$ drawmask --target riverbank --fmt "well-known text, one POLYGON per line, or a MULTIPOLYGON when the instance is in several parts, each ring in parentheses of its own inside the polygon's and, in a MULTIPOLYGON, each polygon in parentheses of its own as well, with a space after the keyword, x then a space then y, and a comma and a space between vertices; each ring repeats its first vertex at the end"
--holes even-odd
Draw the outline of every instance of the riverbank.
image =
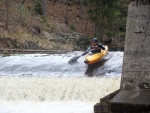
MULTIPOLYGON (((20 9, 20 5, 22 5, 16 0, 10 1, 9 7, 9 11, 11 11, 12 12, 7 15, 9 16, 8 23, 8 28, 6 28, 6 5, 4 1, 0 2, 0 15, 0 48, 3 49, 32 49, 37 50, 41 49, 46 50, 64 50, 69 51, 82 50, 86 50, 90 43, 92 37, 94 37, 95 27, 94 23, 90 21, 87 11, 89 7, 88 5, 84 5, 82 8, 82 19, 79 15, 81 14, 80 5, 76 2, 69 2, 68 10, 66 4, 62 2, 48 1, 47 4, 47 14, 45 19, 42 15, 36 14, 33 9, 35 4, 31 2, 25 2, 22 6, 23 9, 21 13, 20 9), (67 24, 65 20, 66 18, 66 14, 68 14, 67 22, 67 24), (22 13, 22 18, 21 16, 22 13)), ((122 37, 118 39, 112 38, 112 43, 108 45, 110 50, 116 51, 117 50, 123 50, 124 41, 122 37)))

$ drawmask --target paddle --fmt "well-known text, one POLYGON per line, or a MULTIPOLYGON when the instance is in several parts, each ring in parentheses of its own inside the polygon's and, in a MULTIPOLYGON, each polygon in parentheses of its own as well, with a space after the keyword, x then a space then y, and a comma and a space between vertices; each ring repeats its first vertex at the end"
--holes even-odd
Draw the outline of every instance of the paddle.
POLYGON ((78 61, 76 60, 82 56, 86 55, 89 51, 84 52, 82 55, 79 56, 76 56, 72 58, 67 62, 71 64, 72 63, 74 63, 78 61))
MULTIPOLYGON (((81 55, 80 56, 76 56, 70 59, 70 60, 67 62, 71 64, 77 62, 77 59, 80 58, 80 57, 85 55, 90 52, 94 50, 93 48, 92 50, 86 51, 81 55)), ((104 42, 102 45, 104 44, 108 44, 112 42, 112 39, 109 40, 104 42)))

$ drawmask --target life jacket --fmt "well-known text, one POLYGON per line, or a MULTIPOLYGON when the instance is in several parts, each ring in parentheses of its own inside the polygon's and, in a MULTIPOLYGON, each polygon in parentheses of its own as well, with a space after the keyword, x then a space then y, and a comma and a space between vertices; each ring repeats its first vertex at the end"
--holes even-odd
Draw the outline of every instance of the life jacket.
POLYGON ((91 48, 93 49, 97 49, 95 50, 99 49, 99 47, 97 43, 92 42, 91 44, 91 48))

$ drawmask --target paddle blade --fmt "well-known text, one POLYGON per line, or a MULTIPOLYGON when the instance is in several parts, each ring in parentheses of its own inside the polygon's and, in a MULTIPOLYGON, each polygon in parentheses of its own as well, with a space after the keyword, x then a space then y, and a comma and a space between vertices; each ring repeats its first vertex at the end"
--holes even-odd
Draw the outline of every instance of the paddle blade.
POLYGON ((76 56, 72 58, 68 61, 69 64, 76 63, 78 58, 81 56, 76 56))

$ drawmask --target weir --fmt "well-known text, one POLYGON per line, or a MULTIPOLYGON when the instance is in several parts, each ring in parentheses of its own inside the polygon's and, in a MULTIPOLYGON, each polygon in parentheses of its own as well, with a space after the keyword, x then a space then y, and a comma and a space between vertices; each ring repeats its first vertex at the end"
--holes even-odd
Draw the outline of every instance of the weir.
POLYGON ((100 103, 97 103, 94 107, 94 112, 97 113, 150 113, 150 2, 147 0, 131 0, 128 9, 127 25, 126 29, 125 46, 123 65, 122 76, 120 88, 119 90, 113 93, 108 95, 100 100, 100 103))
POLYGON ((110 78, 104 77, 100 79, 96 77, 88 78, 90 77, 15 77, 1 76, 0 79, 0 100, 3 101, 15 101, 13 102, 21 101, 25 101, 44 102, 42 101, 52 102, 75 101, 90 102, 95 102, 99 100, 99 97, 102 97, 119 88, 120 81, 120 77, 116 77, 110 78), (105 86, 102 85, 105 84, 105 86))
POLYGON ((0 113, 44 113, 88 113, 93 113, 93 104, 106 95, 116 90, 120 87, 120 77, 122 65, 122 56, 123 56, 122 52, 109 52, 105 58, 104 62, 100 62, 100 64, 93 68, 87 66, 84 62, 84 57, 82 57, 74 64, 69 64, 68 62, 72 57, 77 56, 84 52, 79 51, 71 52, 64 54, 14 54, 6 55, 0 54, 0 65, 1 63, 0 70, 0 113), (87 77, 91 75, 93 77, 87 77))

